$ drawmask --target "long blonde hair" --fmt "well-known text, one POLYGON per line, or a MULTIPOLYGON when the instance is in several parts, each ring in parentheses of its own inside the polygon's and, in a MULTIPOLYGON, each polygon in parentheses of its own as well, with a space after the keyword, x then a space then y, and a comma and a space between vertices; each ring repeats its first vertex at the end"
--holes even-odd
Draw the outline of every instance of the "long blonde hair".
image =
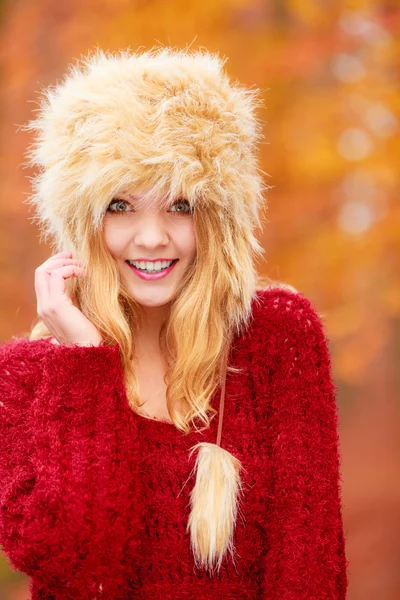
MULTIPOLYGON (((167 388, 167 405, 173 424, 184 432, 190 432, 189 423, 199 417, 207 428, 210 422, 207 412, 216 413, 209 403, 219 383, 220 369, 225 343, 230 340, 234 331, 226 316, 237 310, 236 303, 230 305, 228 293, 215 285, 216 278, 229 277, 229 273, 222 273, 216 243, 207 260, 207 264, 219 264, 218 273, 209 273, 207 268, 200 268, 196 261, 185 275, 178 294, 171 306, 171 311, 161 330, 160 345, 168 368, 166 372, 167 388)), ((131 407, 135 412, 141 405, 138 391, 135 364, 135 342, 140 316, 140 309, 128 293, 120 277, 114 260, 105 247, 102 239, 98 236, 89 241, 90 254, 87 259, 87 276, 81 279, 71 278, 66 281, 67 292, 75 304, 98 329, 107 345, 119 344, 127 396, 131 407)), ((46 338, 52 335, 39 318, 28 335, 30 340, 46 338)), ((240 372, 228 365, 227 372, 240 372)), ((259 280, 263 286, 267 278, 259 280)))
MULTIPOLYGON (((255 153, 256 144, 263 135, 254 111, 262 104, 258 90, 250 90, 230 81, 223 69, 224 60, 206 51, 177 50, 161 47, 137 55, 128 51, 112 54, 98 50, 71 67, 62 82, 45 90, 37 117, 25 127, 36 135, 28 154, 28 165, 39 168, 33 180, 33 193, 27 201, 35 207, 44 242, 52 241, 54 252, 69 250, 85 264, 86 276, 66 280, 67 291, 73 301, 100 332, 106 344, 119 344, 128 398, 133 411, 140 407, 135 369, 135 345, 141 309, 129 295, 103 239, 102 224, 106 208, 114 196, 135 191, 139 187, 148 190, 141 201, 162 210, 178 198, 186 198, 192 207, 197 250, 196 258, 185 275, 160 334, 160 344, 166 361, 167 405, 174 425, 186 434, 197 417, 207 428, 210 423, 210 401, 218 384, 225 346, 236 332, 239 336, 248 325, 257 290, 273 280, 257 276, 254 260, 265 252, 254 235, 255 227, 261 227, 260 210, 264 203, 263 192, 270 187, 264 183, 255 153)), ((52 335, 39 320, 30 331, 29 339, 35 340, 52 335)), ((228 365, 228 372, 239 371, 228 365)))

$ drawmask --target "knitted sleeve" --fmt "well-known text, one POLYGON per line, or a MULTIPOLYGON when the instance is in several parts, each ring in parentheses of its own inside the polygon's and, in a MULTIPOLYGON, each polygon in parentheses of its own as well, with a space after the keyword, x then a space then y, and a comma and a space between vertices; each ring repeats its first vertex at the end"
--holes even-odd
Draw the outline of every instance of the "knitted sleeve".
POLYGON ((56 346, 42 340, 30 342, 19 340, 0 344, 0 543, 12 567, 27 574, 43 587, 43 591, 63 600, 86 600, 103 597, 110 599, 122 597, 126 592, 127 579, 123 564, 128 532, 133 527, 126 515, 135 513, 133 504, 135 496, 133 462, 123 451, 127 419, 121 399, 122 371, 117 347, 56 346))
POLYGON ((275 323, 278 342, 267 342, 267 352, 271 350, 276 353, 276 375, 271 380, 269 398, 272 465, 271 497, 269 509, 263 590, 265 600, 345 600, 347 588, 347 569, 341 505, 338 417, 331 363, 324 326, 313 306, 302 294, 280 290, 274 292, 267 304, 268 320, 275 323))

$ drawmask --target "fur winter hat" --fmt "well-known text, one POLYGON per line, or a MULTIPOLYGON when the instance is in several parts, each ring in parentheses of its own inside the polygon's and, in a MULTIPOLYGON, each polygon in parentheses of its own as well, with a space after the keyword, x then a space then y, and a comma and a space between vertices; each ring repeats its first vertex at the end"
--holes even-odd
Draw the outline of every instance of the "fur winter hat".
MULTIPOLYGON (((88 214, 95 229, 100 227, 109 203, 120 193, 134 193, 137 188, 148 190, 142 200, 147 204, 168 204, 177 197, 187 198, 194 210, 200 209, 212 214, 222 233, 222 249, 229 269, 231 290, 247 310, 250 306, 254 289, 253 254, 264 252, 254 235, 254 228, 261 225, 259 214, 265 188, 255 153, 256 144, 261 137, 261 127, 254 110, 261 105, 257 90, 250 90, 230 81, 223 69, 225 60, 206 51, 192 51, 158 48, 142 53, 107 54, 99 50, 70 68, 62 82, 44 91, 37 117, 26 128, 36 134, 29 152, 29 165, 39 168, 33 179, 33 194, 28 201, 34 205, 45 237, 54 240, 58 251, 76 249, 85 237, 88 214)), ((220 565, 225 552, 233 549, 232 539, 241 489, 239 460, 220 447, 225 388, 227 351, 222 376, 218 431, 216 444, 201 443, 191 449, 198 449, 196 482, 191 495, 191 511, 188 527, 196 563, 211 569, 220 565)))
POLYGON ((250 90, 230 81, 223 69, 225 60, 207 51, 176 50, 163 47, 140 53, 123 52, 111 54, 98 50, 70 66, 62 82, 43 90, 37 117, 25 127, 36 134, 27 154, 29 166, 38 167, 38 173, 33 178, 33 193, 28 200, 34 207, 45 238, 55 239, 58 250, 74 247, 74 238, 79 237, 83 214, 91 213, 96 227, 100 226, 107 206, 115 195, 144 186, 150 192, 144 199, 147 205, 164 197, 167 203, 178 196, 186 197, 193 206, 212 209, 242 250, 263 252, 252 232, 260 224, 259 211, 264 202, 263 191, 269 187, 264 184, 254 150, 257 142, 262 137, 260 124, 254 112, 262 103, 258 90, 250 90))

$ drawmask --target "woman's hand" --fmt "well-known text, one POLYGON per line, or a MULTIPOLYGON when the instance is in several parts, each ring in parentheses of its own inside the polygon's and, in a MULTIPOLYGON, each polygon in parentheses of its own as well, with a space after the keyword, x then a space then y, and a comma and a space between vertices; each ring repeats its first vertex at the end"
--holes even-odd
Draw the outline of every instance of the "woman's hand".
POLYGON ((97 329, 74 304, 66 292, 65 279, 74 276, 78 277, 84 275, 84 271, 77 259, 72 259, 72 252, 61 252, 49 258, 35 270, 35 288, 37 299, 37 314, 59 344, 64 345, 70 345, 77 344, 85 346, 93 345, 98 346, 102 341, 101 334, 97 329))

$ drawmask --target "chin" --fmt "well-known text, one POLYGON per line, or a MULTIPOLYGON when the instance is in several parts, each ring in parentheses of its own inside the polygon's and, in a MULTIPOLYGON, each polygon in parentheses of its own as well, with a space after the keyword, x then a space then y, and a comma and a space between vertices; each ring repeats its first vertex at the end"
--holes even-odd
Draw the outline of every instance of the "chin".
POLYGON ((129 294, 131 299, 144 307, 153 308, 164 306, 172 302, 176 294, 176 290, 174 285, 174 289, 162 291, 162 290, 157 291, 155 290, 143 290, 143 293, 139 293, 136 287, 135 292, 128 289, 129 294))

